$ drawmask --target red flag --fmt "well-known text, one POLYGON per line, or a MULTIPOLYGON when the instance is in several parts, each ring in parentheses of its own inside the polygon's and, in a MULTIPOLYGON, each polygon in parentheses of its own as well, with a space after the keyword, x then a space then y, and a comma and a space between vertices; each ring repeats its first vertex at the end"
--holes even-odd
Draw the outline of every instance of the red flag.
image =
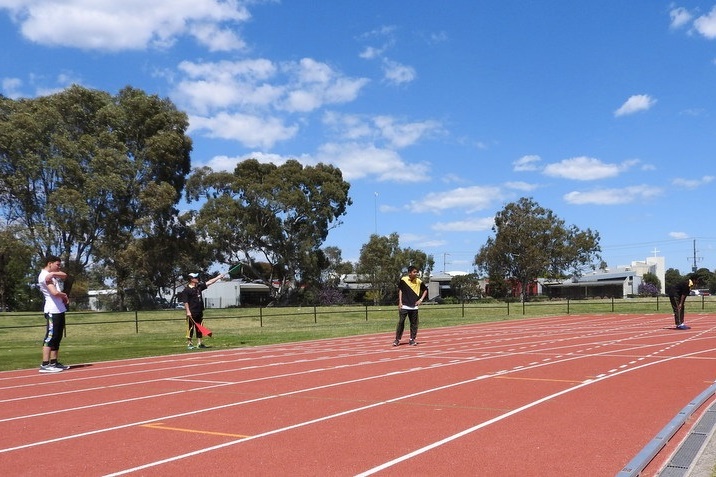
POLYGON ((196 322, 194 323, 198 331, 202 333, 202 335, 210 337, 212 337, 213 332, 201 324, 196 322))

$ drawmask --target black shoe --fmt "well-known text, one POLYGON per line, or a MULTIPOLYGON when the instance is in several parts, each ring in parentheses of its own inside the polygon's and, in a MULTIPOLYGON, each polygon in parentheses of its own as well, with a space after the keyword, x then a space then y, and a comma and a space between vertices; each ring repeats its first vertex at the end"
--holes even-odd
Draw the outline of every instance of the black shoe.
POLYGON ((399 346, 400 342, 400 341, 396 339, 393 343, 393 345, 394 347, 399 346))
POLYGON ((409 345, 412 346, 417 346, 418 343, 414 340, 411 339, 409 342, 409 345))

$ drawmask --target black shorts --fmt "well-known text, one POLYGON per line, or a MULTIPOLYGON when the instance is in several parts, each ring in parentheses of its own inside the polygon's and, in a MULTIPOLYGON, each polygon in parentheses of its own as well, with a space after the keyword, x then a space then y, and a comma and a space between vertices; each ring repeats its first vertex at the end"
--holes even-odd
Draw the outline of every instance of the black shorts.
POLYGON ((43 342, 43 346, 49 347, 51 350, 55 351, 59 349, 65 326, 65 312, 60 313, 46 313, 44 314, 46 321, 46 333, 43 342))

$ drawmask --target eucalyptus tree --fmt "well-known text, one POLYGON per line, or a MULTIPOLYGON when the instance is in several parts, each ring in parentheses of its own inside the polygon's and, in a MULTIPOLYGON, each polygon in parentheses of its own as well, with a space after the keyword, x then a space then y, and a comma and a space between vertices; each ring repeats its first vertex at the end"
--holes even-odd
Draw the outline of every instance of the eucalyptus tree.
POLYGON ((187 181, 187 198, 188 202, 205 200, 195 216, 195 227, 201 238, 214 248, 216 260, 227 263, 242 263, 245 275, 262 276, 256 265, 261 262, 269 263, 272 280, 281 283, 278 293, 282 296, 296 285, 318 279, 321 268, 326 266, 326 259, 319 252, 330 230, 342 223, 340 219, 352 203, 349 193, 350 184, 343 180, 341 170, 333 166, 320 163, 315 166, 302 166, 297 160, 290 160, 281 165, 259 162, 253 158, 239 163, 233 172, 217 172, 205 167, 194 171, 187 181))
POLYGON ((450 283, 450 287, 455 296, 462 302, 471 300, 482 297, 483 291, 480 284, 479 277, 476 273, 471 273, 469 274, 453 276, 450 283))
POLYGON ((521 294, 524 299, 530 283, 540 277, 551 278, 562 278, 569 275, 578 276, 587 267, 597 268, 594 264, 600 261, 599 233, 589 229, 582 231, 574 225, 568 226, 550 210, 542 207, 530 198, 522 198, 518 201, 508 204, 496 214, 492 230, 495 234, 480 249, 475 257, 474 264, 478 269, 497 281, 507 280, 521 284, 521 294))
POLYGON ((33 284, 39 271, 32 268, 32 258, 33 252, 29 245, 19 239, 10 228, 0 228, 0 312, 11 310, 23 310, 28 309, 30 302, 30 284, 33 284))
POLYGON ((406 271, 408 266, 415 265, 421 272, 421 278, 427 282, 434 266, 434 258, 422 251, 409 248, 401 248, 399 242, 399 236, 396 232, 386 236, 372 234, 368 242, 362 246, 358 262, 355 268, 360 281, 371 284, 373 300, 376 304, 397 299, 397 286, 400 279, 406 271))
POLYGON ((323 253, 327 263, 326 269, 322 270, 321 281, 323 285, 330 286, 337 286, 343 275, 354 273, 354 266, 351 262, 343 260, 341 249, 335 246, 324 247, 323 253))
MULTIPOLYGON (((171 235, 176 231, 176 210, 190 167, 191 139, 184 134, 188 126, 187 116, 169 101, 130 87, 123 88, 115 97, 105 92, 74 86, 58 93, 38 98, 14 100, 0 97, 0 210, 9 224, 21 224, 23 237, 39 255, 55 254, 63 258, 72 273, 81 273, 89 262, 104 261, 120 289, 139 284, 134 282, 150 268, 146 256, 138 260, 132 251, 138 241, 171 235)), ((169 266, 164 254, 153 257, 155 267, 169 266)))

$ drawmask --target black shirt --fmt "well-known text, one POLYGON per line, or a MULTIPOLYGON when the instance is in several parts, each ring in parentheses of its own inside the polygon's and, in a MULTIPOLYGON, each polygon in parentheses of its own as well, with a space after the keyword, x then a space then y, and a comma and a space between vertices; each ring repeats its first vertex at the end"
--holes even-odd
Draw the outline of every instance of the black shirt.
POLYGON ((207 289, 207 285, 203 282, 199 282, 195 287, 187 286, 179 293, 179 300, 189 305, 189 309, 193 316, 195 314, 200 315, 204 309, 204 304, 202 295, 202 291, 207 289))

